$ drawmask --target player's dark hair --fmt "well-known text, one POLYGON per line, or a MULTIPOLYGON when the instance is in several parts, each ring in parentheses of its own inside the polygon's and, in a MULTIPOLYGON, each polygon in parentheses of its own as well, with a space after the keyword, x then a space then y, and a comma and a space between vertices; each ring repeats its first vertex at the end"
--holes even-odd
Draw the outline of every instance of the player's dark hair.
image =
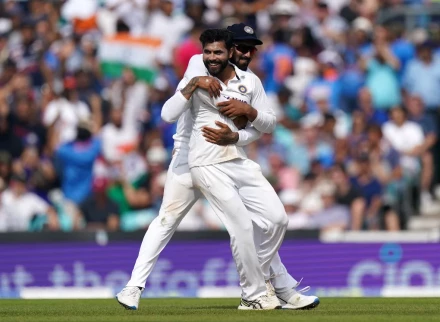
POLYGON ((224 41, 225 45, 228 50, 232 48, 233 44, 233 34, 229 31, 225 29, 207 29, 201 34, 199 39, 201 42, 203 47, 207 44, 215 42, 219 42, 224 41))

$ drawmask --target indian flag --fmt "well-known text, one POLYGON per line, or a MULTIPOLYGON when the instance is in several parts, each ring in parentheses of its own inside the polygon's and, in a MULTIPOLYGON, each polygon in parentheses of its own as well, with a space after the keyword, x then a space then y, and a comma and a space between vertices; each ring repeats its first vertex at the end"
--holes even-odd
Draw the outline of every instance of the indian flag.
POLYGON ((139 79, 143 80, 150 83, 155 79, 156 72, 155 61, 156 54, 161 44, 161 40, 157 38, 145 37, 134 37, 128 34, 117 34, 115 36, 104 38, 99 47, 98 54, 103 74, 109 77, 120 77, 124 67, 130 67, 139 79))

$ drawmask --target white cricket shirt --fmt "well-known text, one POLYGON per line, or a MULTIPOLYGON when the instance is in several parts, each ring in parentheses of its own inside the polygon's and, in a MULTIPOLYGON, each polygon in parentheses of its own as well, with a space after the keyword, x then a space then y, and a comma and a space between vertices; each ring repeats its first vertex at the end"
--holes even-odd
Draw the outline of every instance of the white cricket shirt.
MULTIPOLYGON (((169 99, 162 109, 162 118, 166 121, 171 123, 177 121, 177 127, 175 135, 173 136, 174 142, 174 149, 179 152, 187 153, 189 149, 189 142, 193 124, 189 108, 191 106, 183 107, 188 101, 179 93, 169 99)), ((261 132, 256 129, 257 126, 267 131, 272 131, 275 126, 276 121, 274 112, 270 107, 268 103, 263 106, 253 107, 259 109, 257 118, 251 125, 249 122, 246 128, 238 131, 239 139, 236 146, 245 146, 261 137, 261 132)), ((203 55, 199 54, 192 57, 185 73, 184 78, 177 87, 177 91, 180 91, 193 77, 205 75, 209 75, 203 61, 203 55)), ((257 77, 258 84, 262 84, 261 83, 257 77)), ((250 70, 247 71, 252 74, 250 70)), ((264 98, 265 94, 263 90, 264 98)))
MULTIPOLYGON (((207 142, 202 134, 202 128, 206 126, 217 128, 214 121, 219 121, 228 125, 232 131, 238 131, 232 120, 219 113, 217 104, 222 101, 227 101, 233 99, 237 99, 247 103, 254 107, 259 112, 257 118, 252 124, 257 128, 256 124, 260 127, 260 131, 268 132, 272 131, 275 124, 275 114, 269 107, 268 101, 261 83, 259 79, 253 74, 242 71, 234 66, 236 74, 234 78, 229 81, 227 86, 220 81, 222 87, 221 96, 217 99, 209 97, 208 91, 200 89, 196 90, 189 101, 178 91, 164 106, 162 112, 162 116, 165 121, 172 122, 180 116, 178 127, 184 129, 187 124, 188 117, 191 117, 192 123, 192 129, 190 139, 188 161, 189 167, 202 166, 219 163, 239 158, 246 158, 246 155, 241 147, 237 145, 220 146, 207 142)), ((179 88, 183 88, 189 81, 185 79, 179 84, 179 88)), ((177 139, 186 139, 181 136, 177 139)))

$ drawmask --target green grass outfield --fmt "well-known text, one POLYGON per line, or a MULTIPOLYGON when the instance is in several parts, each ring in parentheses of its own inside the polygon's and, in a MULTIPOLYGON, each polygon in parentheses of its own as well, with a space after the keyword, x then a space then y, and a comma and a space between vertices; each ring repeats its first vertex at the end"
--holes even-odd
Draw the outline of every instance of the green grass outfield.
POLYGON ((383 321, 391 322, 416 321, 440 321, 440 299, 429 298, 425 299, 402 299, 390 298, 386 299, 374 298, 324 298, 317 309, 306 311, 278 310, 274 311, 237 311, 238 299, 142 299, 139 311, 127 311, 114 300, 0 300, 0 322, 25 321, 57 321, 61 322, 70 321, 117 322, 122 321, 199 322, 223 321, 266 322, 277 321, 296 322, 305 321, 309 322, 322 321, 366 321, 370 322, 383 321))

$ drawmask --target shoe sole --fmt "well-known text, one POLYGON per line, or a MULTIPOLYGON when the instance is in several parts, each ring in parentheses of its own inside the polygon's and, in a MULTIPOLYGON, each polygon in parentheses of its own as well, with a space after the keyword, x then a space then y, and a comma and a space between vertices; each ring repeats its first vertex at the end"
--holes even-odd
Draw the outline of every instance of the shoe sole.
POLYGON ((116 297, 115 297, 119 304, 125 308, 127 310, 137 310, 137 307, 135 306, 130 306, 123 303, 119 301, 120 300, 116 297))
POLYGON ((238 310, 256 310, 260 311, 267 310, 275 310, 282 309, 282 306, 281 305, 276 307, 273 309, 262 309, 254 308, 245 306, 241 306, 241 304, 238 308, 238 310))
POLYGON ((319 307, 320 302, 319 297, 312 302, 312 303, 307 305, 303 307, 297 308, 293 307, 289 307, 290 304, 287 304, 281 308, 284 310, 310 310, 316 308, 318 305, 319 307))

